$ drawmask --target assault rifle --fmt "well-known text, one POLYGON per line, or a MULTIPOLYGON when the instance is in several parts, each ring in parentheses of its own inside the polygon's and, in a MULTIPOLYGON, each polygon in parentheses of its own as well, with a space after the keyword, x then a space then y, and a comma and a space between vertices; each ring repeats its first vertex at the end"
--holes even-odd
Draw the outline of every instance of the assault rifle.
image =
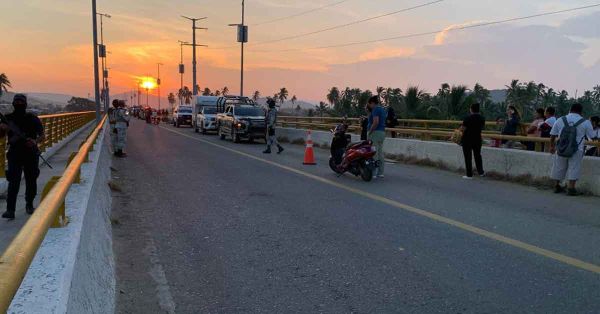
MULTIPOLYGON (((14 122, 10 121, 0 112, 0 124, 6 124, 9 128, 13 135, 8 139, 9 145, 16 144, 18 141, 23 140, 26 142, 33 139, 28 138, 20 129, 14 122)), ((41 159, 43 164, 47 165, 50 169, 54 169, 51 165, 42 155, 36 142, 33 147, 34 153, 41 159)))

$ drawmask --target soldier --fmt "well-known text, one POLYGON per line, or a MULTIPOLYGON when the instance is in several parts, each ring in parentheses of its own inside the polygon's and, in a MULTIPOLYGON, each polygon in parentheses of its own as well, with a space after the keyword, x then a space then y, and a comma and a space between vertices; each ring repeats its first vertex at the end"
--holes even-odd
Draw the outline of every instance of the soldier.
POLYGON ((21 94, 15 94, 13 101, 14 111, 6 116, 0 123, 0 136, 5 136, 8 132, 8 141, 9 147, 7 155, 8 164, 7 179, 9 183, 7 195, 7 207, 5 213, 1 216, 10 220, 15 219, 15 214, 17 198, 19 191, 22 174, 24 173, 26 184, 26 213, 32 215, 35 209, 33 203, 37 193, 37 179, 40 173, 39 166, 39 151, 38 144, 44 142, 44 131, 42 123, 38 117, 30 113, 26 113, 27 103, 27 99, 25 95, 21 94))
POLYGON ((127 157, 123 150, 126 144, 127 130, 129 123, 130 117, 125 107, 125 102, 121 100, 118 101, 118 105, 113 112, 115 124, 114 130, 115 138, 113 143, 113 147, 116 157, 127 157))
POLYGON ((263 153, 267 154, 271 154, 271 145, 276 144, 278 148, 278 154, 280 154, 285 150, 279 143, 276 136, 275 132, 277 116, 277 112, 275 100, 268 98, 267 102, 269 109, 266 116, 267 132, 267 148, 263 153))
POLYGON ((117 138, 117 133, 115 129, 116 121, 116 112, 119 106, 119 100, 115 98, 112 102, 112 104, 113 108, 109 108, 108 112, 109 126, 111 144, 112 146, 114 155, 117 156, 116 142, 117 138))

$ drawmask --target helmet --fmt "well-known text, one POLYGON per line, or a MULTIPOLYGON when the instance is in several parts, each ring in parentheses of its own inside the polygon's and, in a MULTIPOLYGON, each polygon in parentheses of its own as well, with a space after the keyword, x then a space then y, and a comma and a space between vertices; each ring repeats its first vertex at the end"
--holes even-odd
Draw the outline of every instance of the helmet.
POLYGON ((274 108, 276 105, 276 103, 274 99, 270 98, 267 101, 267 106, 268 104, 269 108, 274 108))

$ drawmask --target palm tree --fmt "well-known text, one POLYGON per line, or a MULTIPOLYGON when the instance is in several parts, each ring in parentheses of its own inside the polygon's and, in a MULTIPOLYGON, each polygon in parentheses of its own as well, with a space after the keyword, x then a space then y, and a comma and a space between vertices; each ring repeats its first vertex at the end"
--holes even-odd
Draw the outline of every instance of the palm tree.
POLYGON ((205 96, 209 96, 211 95, 211 91, 210 88, 207 87, 203 90, 202 95, 205 96))
POLYGON ((287 99, 289 94, 288 90, 284 87, 282 87, 279 92, 277 97, 278 97, 281 104, 283 104, 287 99))
POLYGON ((182 95, 184 100, 187 105, 191 104, 191 101, 193 97, 193 94, 191 90, 186 86, 184 86, 182 95))
POLYGON ((222 95, 225 96, 229 93, 229 90, 227 86, 223 87, 223 88, 221 92, 222 95))
POLYGON ((325 102, 321 101, 317 107, 316 105, 316 110, 322 118, 327 109, 327 104, 325 102))
POLYGON ((9 87, 12 87, 11 84, 10 80, 8 78, 5 73, 1 73, 0 76, 0 97, 2 96, 4 92, 7 92, 9 87))
POLYGON ((461 114, 466 113, 467 109, 465 106, 465 101, 466 95, 468 90, 466 86, 462 85, 452 86, 449 97, 449 113, 448 111, 449 118, 453 118, 455 119, 460 118, 461 114))
POLYGON ((252 98, 255 102, 259 99, 261 94, 260 93, 257 89, 253 94, 252 98))
POLYGON ((384 93, 386 89, 384 87, 378 86, 376 88, 376 93, 379 99, 380 97, 380 99, 384 98, 384 93))
POLYGON ((295 104, 297 100, 297 99, 296 95, 293 95, 291 99, 292 105, 296 105, 295 104))
POLYGON ((216 96, 220 96, 221 95, 221 91, 217 89, 214 94, 216 96))
POLYGON ((173 93, 169 93, 168 96, 168 101, 171 106, 171 110, 172 110, 174 105, 176 102, 176 97, 173 93))
POLYGON ((406 112, 405 116, 410 118, 414 118, 418 116, 420 111, 422 102, 424 98, 428 97, 428 94, 422 90, 420 90, 418 86, 410 86, 406 91, 406 93, 404 97, 404 101, 406 106, 406 112))
POLYGON ((326 97, 328 101, 331 106, 334 106, 339 103, 341 94, 338 88, 336 87, 332 87, 326 97))

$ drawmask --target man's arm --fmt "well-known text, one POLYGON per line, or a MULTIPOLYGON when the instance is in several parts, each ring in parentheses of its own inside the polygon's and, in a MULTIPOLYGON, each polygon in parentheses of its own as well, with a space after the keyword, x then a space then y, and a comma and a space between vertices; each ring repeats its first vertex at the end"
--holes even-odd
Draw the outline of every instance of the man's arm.
POLYGON ((550 152, 551 154, 555 154, 556 152, 556 142, 557 136, 555 135, 551 135, 550 140, 550 152))
POLYGON ((374 116, 373 119, 371 127, 369 131, 369 133, 370 133, 374 132, 377 128, 379 124, 380 118, 379 120, 379 116, 374 116))

